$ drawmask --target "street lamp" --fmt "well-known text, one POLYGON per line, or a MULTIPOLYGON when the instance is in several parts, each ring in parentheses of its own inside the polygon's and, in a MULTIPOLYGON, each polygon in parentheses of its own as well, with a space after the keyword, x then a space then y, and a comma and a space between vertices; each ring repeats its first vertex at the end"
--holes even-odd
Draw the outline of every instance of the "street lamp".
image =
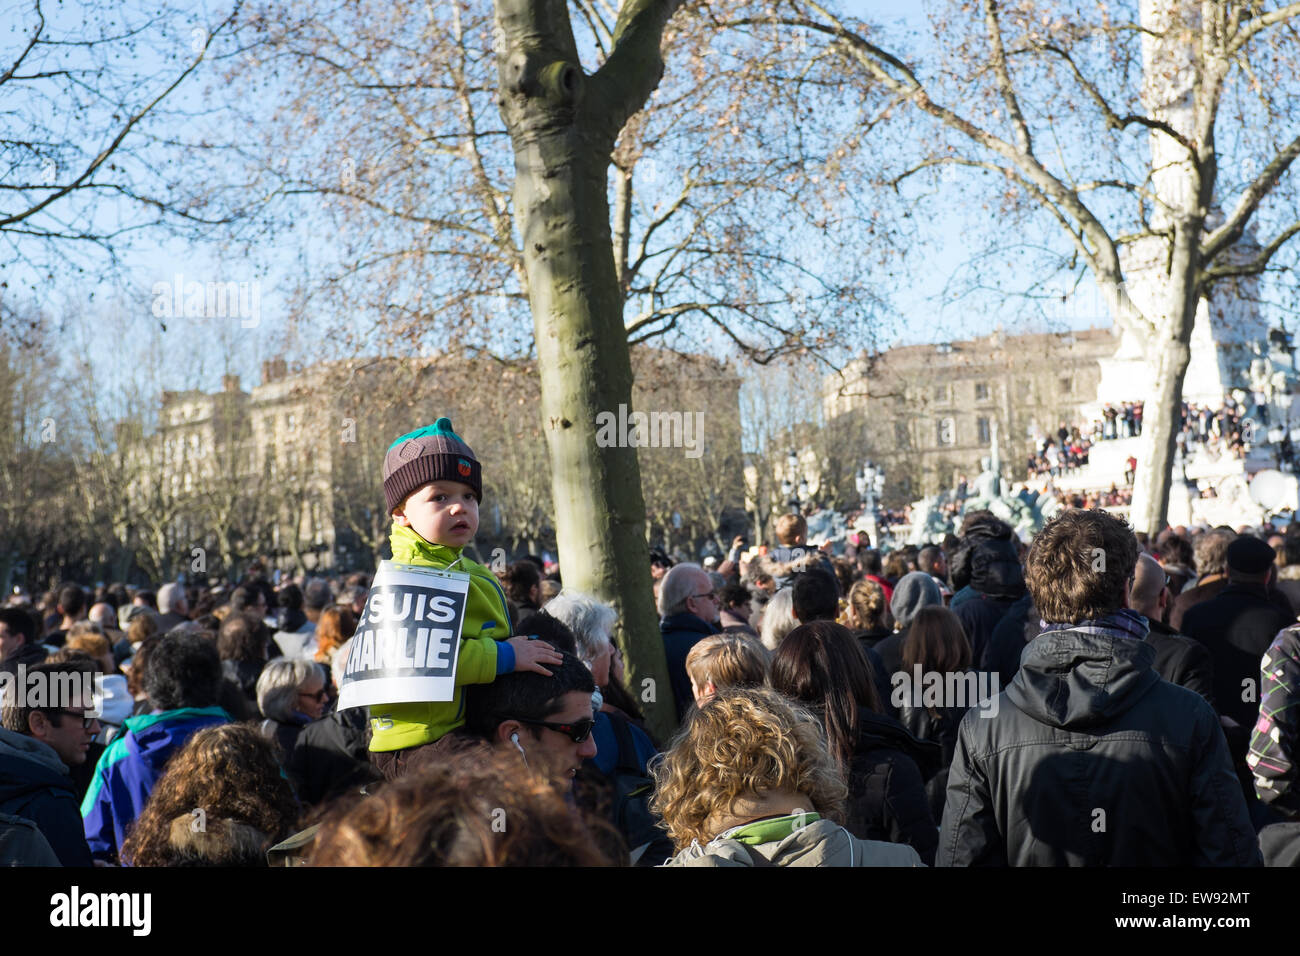
POLYGON ((877 466, 868 459, 855 477, 855 486, 861 498, 863 509, 872 528, 872 537, 877 538, 878 516, 878 498, 883 492, 885 484, 885 471, 883 466, 877 466))

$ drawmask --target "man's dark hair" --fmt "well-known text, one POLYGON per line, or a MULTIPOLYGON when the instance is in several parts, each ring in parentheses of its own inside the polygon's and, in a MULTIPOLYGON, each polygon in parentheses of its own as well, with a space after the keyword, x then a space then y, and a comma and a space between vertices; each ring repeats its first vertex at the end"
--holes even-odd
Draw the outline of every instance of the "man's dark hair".
POLYGON ((525 615, 516 623, 515 634, 522 636, 536 636, 559 651, 576 656, 576 637, 568 626, 543 610, 525 615))
POLYGON ((22 635, 24 644, 32 643, 37 638, 37 627, 35 619, 26 611, 17 607, 2 607, 0 611, 0 622, 6 625, 11 632, 22 635))
POLYGON ((1101 510, 1072 510, 1064 512, 1047 523, 1034 537, 1025 566, 1026 583, 1033 602, 1043 620, 1049 623, 1077 623, 1100 618, 1113 613, 1124 605, 1124 585, 1134 574, 1138 553, 1137 540, 1125 520, 1101 510))
POLYGON ((564 695, 576 691, 593 694, 595 687, 591 672, 576 656, 561 652, 563 660, 560 665, 547 665, 553 675, 549 677, 533 672, 519 671, 498 675, 491 683, 466 686, 466 727, 469 732, 488 740, 492 739, 497 727, 506 720, 545 720, 555 713, 564 695))
MULTIPOLYGON (((1163 565, 1179 565, 1185 567, 1190 571, 1194 566, 1194 550, 1190 540, 1175 534, 1169 534, 1156 548, 1163 565)), ((1300 539, 1296 542, 1300 546, 1300 539)))
POLYGON ((301 610, 303 606, 303 595, 302 591, 296 584, 290 583, 279 590, 278 599, 280 607, 290 610, 301 610))
POLYGON ((866 549, 858 553, 858 562, 863 574, 874 575, 880 576, 883 569, 883 560, 880 552, 875 549, 866 549))
POLYGON ((722 607, 727 608, 738 606, 748 606, 752 599, 752 592, 743 584, 729 584, 722 589, 721 595, 722 607))
POLYGON ((801 624, 819 620, 827 620, 834 621, 838 614, 838 587, 834 577, 831 573, 822 568, 812 568, 798 574, 794 579, 792 598, 794 615, 801 624))
MULTIPOLYGON (((43 662, 27 668, 26 673, 29 682, 34 675, 45 675, 39 679, 46 681, 47 694, 53 694, 61 688, 79 692, 83 687, 84 675, 90 675, 91 680, 98 671, 96 663, 83 654, 74 658, 56 662, 43 662)), ((29 718, 33 713, 42 712, 55 727, 60 727, 62 719, 70 719, 60 710, 73 704, 71 700, 46 700, 44 707, 20 706, 6 695, 6 702, 0 713, 0 724, 4 729, 17 733, 30 736, 29 718)), ((80 703, 89 710, 92 700, 84 700, 80 703)), ((19 699, 27 698, 24 693, 19 699)))
POLYGON ((931 545, 921 549, 917 558, 917 569, 933 576, 937 575, 936 569, 938 561, 942 558, 943 553, 939 547, 931 545))
POLYGON ((241 586, 234 589, 230 598, 230 604, 233 611, 238 612, 244 612, 250 607, 255 607, 257 603, 257 592, 250 588, 241 586))
POLYGON ((271 634, 265 623, 250 612, 233 612, 221 623, 217 639, 217 647, 219 659, 224 660, 255 662, 264 662, 267 658, 267 649, 271 634))
POLYGON ((140 600, 143 605, 157 612, 157 605, 156 594, 153 590, 142 589, 135 592, 134 599, 140 600))
POLYGON ((521 560, 532 563, 536 566, 540 573, 545 571, 545 563, 539 556, 530 554, 523 557, 521 560))
POLYGON ((504 588, 509 599, 520 605, 531 604, 532 600, 530 593, 533 588, 541 584, 541 571, 531 561, 523 560, 512 563, 506 569, 503 576, 504 588))
POLYGON ((66 616, 75 618, 86 608, 86 596, 84 590, 78 585, 68 585, 59 590, 58 601, 58 606, 66 616))
POLYGON ((188 707, 199 708, 213 706, 218 702, 222 672, 217 647, 213 641, 198 634, 181 632, 163 637, 151 650, 143 688, 153 709, 165 711, 188 707))

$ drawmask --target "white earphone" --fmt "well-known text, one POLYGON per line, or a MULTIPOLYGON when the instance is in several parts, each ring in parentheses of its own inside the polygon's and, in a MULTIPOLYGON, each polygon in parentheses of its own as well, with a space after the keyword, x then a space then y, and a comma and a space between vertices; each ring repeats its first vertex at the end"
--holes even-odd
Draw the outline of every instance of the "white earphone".
POLYGON ((519 742, 519 735, 517 732, 511 734, 510 740, 520 752, 521 756, 524 756, 526 762, 526 754, 524 749, 519 742))

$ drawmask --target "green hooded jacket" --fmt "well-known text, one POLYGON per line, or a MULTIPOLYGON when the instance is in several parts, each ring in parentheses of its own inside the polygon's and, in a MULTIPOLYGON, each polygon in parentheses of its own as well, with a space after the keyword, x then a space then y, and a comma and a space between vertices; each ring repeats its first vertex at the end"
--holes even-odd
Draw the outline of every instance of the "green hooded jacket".
MULTIPOLYGON (((491 683, 498 672, 498 642, 510 638, 512 629, 504 594, 496 578, 487 567, 462 556, 462 549, 430 543, 410 528, 394 523, 390 536, 393 560, 401 563, 469 573, 470 582, 455 674, 455 697, 450 701, 375 705, 370 708, 372 731, 371 752, 385 752, 408 748, 434 742, 465 723, 463 685, 491 683)), ((503 660, 511 660, 513 655, 503 655, 503 660)))

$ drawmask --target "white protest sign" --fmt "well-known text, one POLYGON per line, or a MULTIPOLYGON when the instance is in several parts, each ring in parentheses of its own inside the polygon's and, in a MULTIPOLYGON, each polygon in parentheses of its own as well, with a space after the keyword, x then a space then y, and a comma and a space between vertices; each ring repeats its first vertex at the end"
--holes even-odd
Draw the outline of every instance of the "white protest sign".
POLYGON ((340 688, 339 709, 408 702, 450 701, 454 698, 456 666, 470 579, 469 574, 381 561, 354 636, 340 688))

